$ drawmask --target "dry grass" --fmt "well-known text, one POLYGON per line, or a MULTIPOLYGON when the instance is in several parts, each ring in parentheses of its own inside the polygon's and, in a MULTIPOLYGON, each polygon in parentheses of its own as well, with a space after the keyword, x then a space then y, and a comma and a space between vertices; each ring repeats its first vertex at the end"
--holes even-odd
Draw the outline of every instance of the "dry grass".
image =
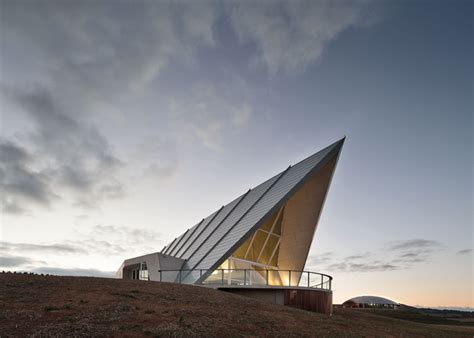
POLYGON ((386 317, 367 312, 344 309, 336 309, 332 317, 282 306, 268 304, 260 301, 201 287, 151 282, 129 281, 99 278, 42 276, 11 274, 0 274, 0 336, 216 336, 285 336, 319 336, 334 337, 341 336, 398 337, 402 336, 417 337, 473 337, 474 328, 468 327, 424 324, 386 317))

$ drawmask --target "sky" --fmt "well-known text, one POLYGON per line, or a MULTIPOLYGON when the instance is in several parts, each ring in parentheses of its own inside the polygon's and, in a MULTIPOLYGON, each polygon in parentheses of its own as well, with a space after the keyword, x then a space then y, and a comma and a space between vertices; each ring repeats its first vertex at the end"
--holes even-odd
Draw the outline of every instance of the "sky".
POLYGON ((124 259, 156 251, 208 215, 259 183, 346 135, 345 141, 305 269, 332 274, 335 304, 358 295, 380 295, 408 305, 474 308, 473 282, 473 3, 469 1, 213 1, 60 1, 0 0, 0 270, 77 275, 112 276, 124 259))

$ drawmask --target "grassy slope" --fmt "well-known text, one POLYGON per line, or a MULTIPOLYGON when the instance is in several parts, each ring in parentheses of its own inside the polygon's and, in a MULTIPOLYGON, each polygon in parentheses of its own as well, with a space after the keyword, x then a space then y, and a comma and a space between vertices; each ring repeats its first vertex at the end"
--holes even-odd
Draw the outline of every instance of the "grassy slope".
POLYGON ((38 276, 0 273, 0 336, 8 335, 23 336, 33 334, 63 336, 67 335, 86 336, 94 335, 163 336, 253 336, 257 335, 268 336, 400 336, 473 337, 474 331, 473 327, 445 326, 416 323, 382 316, 368 312, 337 308, 332 318, 319 314, 266 303, 202 287, 150 282, 128 281, 98 278, 38 276))
POLYGON ((449 325, 474 326, 474 318, 472 313, 464 313, 458 314, 448 313, 446 314, 441 311, 433 313, 427 313, 423 311, 425 309, 419 309, 399 311, 395 311, 380 309, 362 309, 364 311, 375 314, 389 317, 399 319, 409 320, 415 322, 428 324, 445 325, 449 325))

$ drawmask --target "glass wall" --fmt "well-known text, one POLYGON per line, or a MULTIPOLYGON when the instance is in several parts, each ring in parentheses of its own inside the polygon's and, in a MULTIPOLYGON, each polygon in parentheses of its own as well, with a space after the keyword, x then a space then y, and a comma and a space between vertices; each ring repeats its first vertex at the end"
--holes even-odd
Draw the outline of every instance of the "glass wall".
POLYGON ((208 284, 249 285, 272 285, 278 286, 285 285, 278 270, 278 257, 284 208, 283 207, 276 212, 249 238, 215 271, 208 277, 204 283, 208 284))
POLYGON ((281 208, 271 217, 249 238, 234 253, 231 258, 235 258, 256 263, 260 266, 271 267, 277 268, 278 257, 281 234, 281 226, 284 208, 281 208))

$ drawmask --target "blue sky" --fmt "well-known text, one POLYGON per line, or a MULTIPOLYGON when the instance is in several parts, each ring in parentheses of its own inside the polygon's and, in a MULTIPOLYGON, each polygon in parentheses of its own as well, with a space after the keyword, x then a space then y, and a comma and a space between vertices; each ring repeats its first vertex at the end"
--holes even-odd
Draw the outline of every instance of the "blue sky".
POLYGON ((42 2, 1 0, 0 157, 1 221, 0 268, 104 275, 116 269, 123 258, 160 249, 170 240, 230 200, 283 169, 346 135, 346 139, 306 268, 334 275, 335 302, 363 294, 378 294, 404 303, 434 306, 473 306, 472 224, 473 96, 472 3, 467 1, 421 1, 161 2, 42 2), (454 281, 447 285, 446 274, 454 281))

